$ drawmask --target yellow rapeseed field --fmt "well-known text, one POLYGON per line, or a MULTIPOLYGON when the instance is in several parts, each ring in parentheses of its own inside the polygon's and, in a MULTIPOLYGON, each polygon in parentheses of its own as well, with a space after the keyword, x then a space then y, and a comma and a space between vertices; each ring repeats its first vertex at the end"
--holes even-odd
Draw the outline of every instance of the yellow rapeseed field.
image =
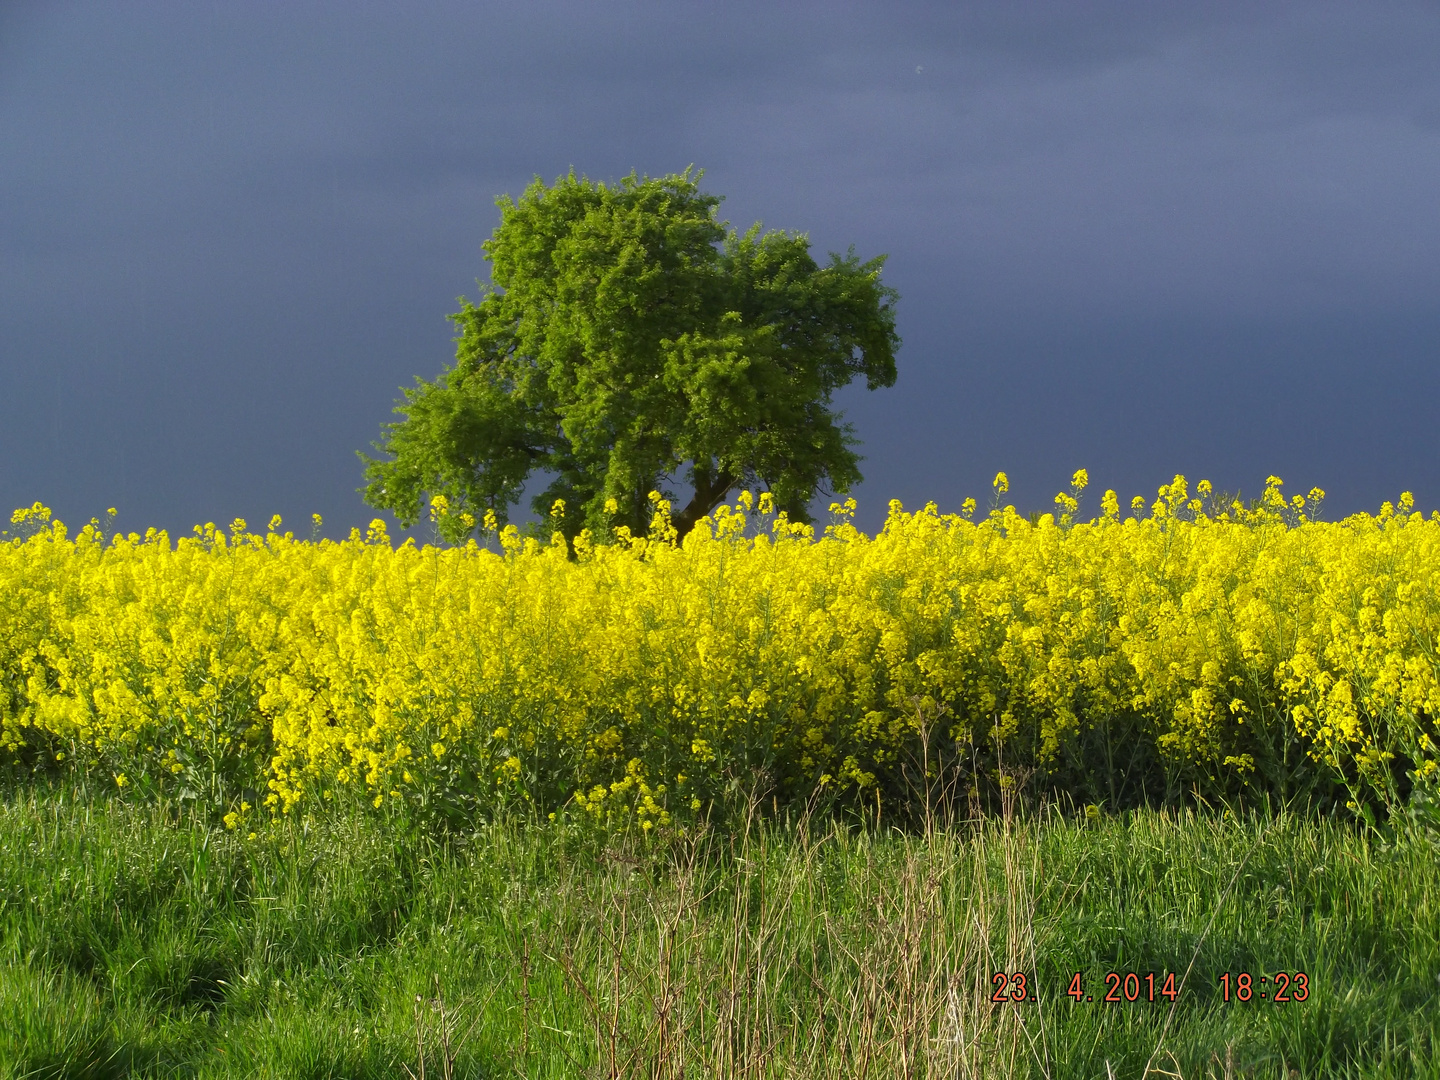
POLYGON ((677 544, 661 498, 650 535, 539 541, 506 527, 485 546, 394 546, 379 522, 341 542, 299 540, 273 519, 264 535, 207 525, 175 543, 164 532, 108 536, 95 520, 73 537, 38 504, 11 517, 15 537, 0 546, 0 741, 11 762, 29 768, 86 770, 118 785, 180 793, 219 805, 229 823, 351 793, 480 809, 517 799, 549 811, 664 825, 758 781, 779 799, 903 799, 943 766, 987 791, 1023 780, 1065 790, 1079 803, 1260 793, 1289 797, 1328 792, 1356 806, 1392 804, 1437 778, 1440 517, 1415 514, 1411 499, 1336 523, 1313 521, 1322 492, 1286 500, 1274 478, 1257 506, 1224 505, 1204 481, 1193 498, 1183 477, 1124 512, 1110 491, 1093 520, 1077 520, 1083 470, 1051 513, 1029 520, 1001 502, 1008 483, 999 475, 990 513, 905 512, 897 502, 873 538, 850 524, 854 503, 831 506, 834 522, 818 535, 744 493, 677 544))

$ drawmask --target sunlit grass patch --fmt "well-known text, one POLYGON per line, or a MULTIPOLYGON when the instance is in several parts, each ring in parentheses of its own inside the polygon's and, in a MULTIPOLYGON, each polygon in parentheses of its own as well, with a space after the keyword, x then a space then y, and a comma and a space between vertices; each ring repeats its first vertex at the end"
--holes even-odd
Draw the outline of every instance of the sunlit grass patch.
POLYGON ((917 832, 759 816, 730 833, 602 835, 547 821, 498 823, 464 833, 429 832, 398 816, 341 814, 281 819, 252 840, 189 811, 35 791, 13 793, 0 808, 0 928, 6 1013, 25 1021, 6 1030, 2 1061, 12 1077, 61 1061, 70 1075, 378 1077, 451 1067, 460 1076, 989 1076, 1138 1077, 1147 1063, 1182 1075, 1433 1076, 1440 1041, 1440 858, 1425 839, 1380 840, 1347 825, 1287 815, 1255 818, 1151 811, 1090 819, 1038 814, 917 832), (1176 1002, 1075 1002, 1065 993, 1075 972, 1097 1000, 1110 972, 1183 976, 1176 1002), (1223 1002, 1220 977, 1306 972, 1306 1002, 1223 1002), (1038 1001, 992 1004, 996 973, 1023 972, 1038 1001))

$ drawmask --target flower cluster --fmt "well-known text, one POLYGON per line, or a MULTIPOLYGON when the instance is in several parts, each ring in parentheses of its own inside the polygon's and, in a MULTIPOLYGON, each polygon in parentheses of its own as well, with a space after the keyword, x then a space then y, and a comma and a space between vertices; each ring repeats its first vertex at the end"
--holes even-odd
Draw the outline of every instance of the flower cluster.
POLYGON ((508 801, 655 826, 692 812, 759 776, 780 800, 848 792, 902 798, 947 760, 981 781, 1024 772, 1069 791, 1079 805, 1260 790, 1288 797, 1317 791, 1390 804, 1440 774, 1440 520, 1421 518, 1408 498, 1334 524, 1314 521, 1323 492, 1286 499, 1276 478, 1253 505, 1223 504, 1210 485, 1177 479, 1125 517, 1112 491, 1093 520, 1078 520, 1083 469, 1051 514, 1028 518, 1002 502, 1003 473, 987 516, 899 506, 874 537, 853 526, 854 501, 831 506, 833 522, 819 534, 776 513, 768 496, 743 493, 678 542, 658 496, 650 535, 537 539, 507 527, 482 546, 393 545, 380 521, 340 542, 297 539, 274 518, 264 534, 207 525, 175 543, 161 531, 108 537, 93 520, 73 537, 40 506, 16 514, 26 533, 0 545, 0 745, 13 761, 102 772, 118 785, 184 792, 228 809, 238 825, 254 807, 278 812, 351 790, 377 805, 404 798, 482 809, 508 801))

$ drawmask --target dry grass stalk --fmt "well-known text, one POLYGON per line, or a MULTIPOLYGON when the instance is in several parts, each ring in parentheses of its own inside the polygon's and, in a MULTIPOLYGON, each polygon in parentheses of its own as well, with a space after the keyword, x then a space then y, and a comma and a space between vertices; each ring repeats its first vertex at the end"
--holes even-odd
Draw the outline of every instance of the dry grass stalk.
POLYGON ((691 841, 658 873, 633 865, 581 886, 589 893, 566 909, 586 913, 582 922, 558 930, 547 946, 588 1015, 594 1075, 610 1080, 809 1078, 932 1077, 990 1078, 1049 1073, 1049 1056, 1033 1002, 993 1004, 993 973, 1035 972, 1032 886, 1039 868, 1033 832, 1008 807, 1000 820, 943 828, 933 825, 895 849, 837 827, 795 844, 775 844, 773 830, 753 823, 735 843, 723 873, 703 841, 691 841), (843 906, 823 902, 825 891, 840 886, 862 891, 843 906), (840 862, 852 869, 846 876, 833 873, 840 862))

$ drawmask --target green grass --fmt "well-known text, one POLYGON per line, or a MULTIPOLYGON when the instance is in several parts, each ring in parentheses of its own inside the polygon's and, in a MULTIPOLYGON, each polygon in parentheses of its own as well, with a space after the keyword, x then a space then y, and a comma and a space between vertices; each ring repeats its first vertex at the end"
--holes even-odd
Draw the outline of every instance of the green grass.
POLYGON ((0 1077, 384 1077, 439 1076, 961 1076, 1140 1077, 1146 1067, 1184 1076, 1440 1077, 1440 856, 1431 840, 1380 841, 1349 826, 1285 815, 1245 820, 1148 812, 1086 824, 1054 819, 960 827, 927 836, 774 823, 694 841, 604 840, 561 825, 496 825, 449 839, 359 812, 278 824, 252 840, 163 808, 26 789, 0 801, 0 1077), (1108 972, 1189 972, 1177 1004, 1074 1002, 1064 992, 1075 970, 1097 999, 1108 972), (1223 1003, 1217 981, 1224 972, 1307 972, 1311 996, 1304 1003, 1223 1003), (1041 1001, 992 1006, 990 974, 1024 970, 1041 1001))

